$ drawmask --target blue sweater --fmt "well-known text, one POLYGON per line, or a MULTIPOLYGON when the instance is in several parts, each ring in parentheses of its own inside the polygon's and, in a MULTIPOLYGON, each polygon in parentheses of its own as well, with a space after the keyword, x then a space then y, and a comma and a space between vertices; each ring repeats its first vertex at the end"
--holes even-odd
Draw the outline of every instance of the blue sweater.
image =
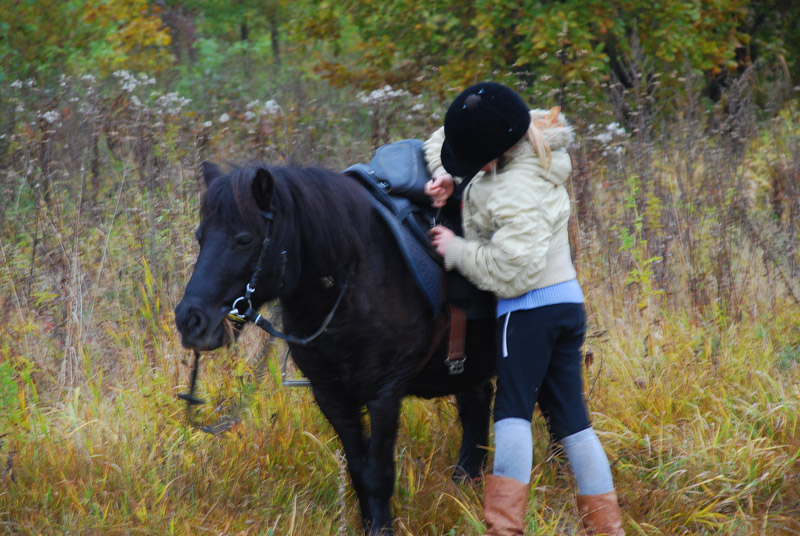
POLYGON ((577 279, 574 279, 542 288, 534 289, 520 296, 513 298, 499 299, 497 306, 497 316, 498 318, 512 311, 532 309, 549 305, 564 303, 584 303, 584 296, 577 279))

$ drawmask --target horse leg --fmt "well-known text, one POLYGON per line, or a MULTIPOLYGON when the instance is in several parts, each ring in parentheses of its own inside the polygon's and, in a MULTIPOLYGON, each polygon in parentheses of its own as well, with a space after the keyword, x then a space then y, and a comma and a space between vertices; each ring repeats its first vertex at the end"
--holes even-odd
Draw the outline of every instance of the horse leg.
POLYGON ((367 459, 367 440, 364 430, 362 417, 361 406, 355 402, 341 401, 334 396, 324 396, 315 390, 314 395, 319 407, 338 435, 344 449, 346 462, 353 486, 359 501, 362 523, 366 528, 372 518, 364 475, 367 459))
POLYGON ((366 405, 370 418, 371 433, 369 443, 366 467, 364 473, 364 479, 371 518, 365 529, 370 536, 392 536, 392 519, 390 505, 390 500, 394 490, 395 474, 394 452, 397 436, 397 431, 401 401, 401 396, 386 395, 381 398, 366 405))
POLYGON ((488 453, 490 409, 494 391, 491 381, 487 381, 481 386, 469 389, 456 394, 456 400, 462 428, 462 440, 457 465, 453 475, 453 480, 457 481, 470 480, 480 477, 483 469, 483 465, 488 453))

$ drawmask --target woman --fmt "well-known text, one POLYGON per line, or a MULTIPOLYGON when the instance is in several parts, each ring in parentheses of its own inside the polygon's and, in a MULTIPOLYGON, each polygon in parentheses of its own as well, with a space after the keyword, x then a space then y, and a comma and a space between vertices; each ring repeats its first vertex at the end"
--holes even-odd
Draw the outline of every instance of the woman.
POLYGON ((494 414, 494 469, 485 479, 484 514, 490 536, 523 535, 532 464, 531 421, 535 404, 539 404, 553 438, 562 444, 577 482, 579 511, 587 534, 625 535, 607 457, 589 421, 582 389, 581 348, 585 331, 584 299, 570 256, 567 227, 571 203, 564 185, 572 168, 566 148, 573 138, 573 131, 558 110, 530 110, 518 94, 504 85, 489 82, 474 85, 458 96, 448 109, 443 126, 425 144, 426 158, 433 178, 425 187, 435 207, 442 206, 460 181, 464 179, 462 218, 464 237, 458 237, 442 225, 431 230, 433 245, 444 258, 446 270, 457 270, 478 287, 495 293, 498 298, 498 375, 494 414))

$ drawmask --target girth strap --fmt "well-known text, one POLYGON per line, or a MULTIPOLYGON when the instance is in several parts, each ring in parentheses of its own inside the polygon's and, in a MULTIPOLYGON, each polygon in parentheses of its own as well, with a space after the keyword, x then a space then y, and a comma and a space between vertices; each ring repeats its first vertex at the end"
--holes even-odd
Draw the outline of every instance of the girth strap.
POLYGON ((417 370, 418 373, 430 360, 443 340, 445 335, 449 330, 448 350, 444 361, 451 375, 463 373, 465 360, 466 324, 467 317, 466 311, 457 307, 452 304, 448 304, 448 313, 442 312, 436 317, 430 346, 425 359, 420 364, 417 370))
POLYGON ((450 325, 450 336, 447 356, 445 361, 448 367, 450 374, 459 374, 463 371, 466 358, 465 352, 467 315, 465 310, 449 303, 450 325))

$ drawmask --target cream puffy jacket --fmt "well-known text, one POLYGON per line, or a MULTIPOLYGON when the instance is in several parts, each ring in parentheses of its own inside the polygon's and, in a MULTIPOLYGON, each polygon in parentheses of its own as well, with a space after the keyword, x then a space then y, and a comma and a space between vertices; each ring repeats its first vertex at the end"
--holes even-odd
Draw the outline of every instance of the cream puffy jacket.
MULTIPOLYGON (((449 270, 456 269, 479 288, 492 292, 500 298, 514 298, 536 289, 573 279, 577 276, 571 260, 567 226, 570 214, 570 201, 565 185, 571 171, 571 160, 566 148, 574 136, 573 129, 560 114, 558 125, 541 131, 551 150, 552 162, 549 168, 536 154, 526 136, 507 153, 502 167, 494 172, 480 173, 473 178, 463 192, 462 220, 465 238, 457 237, 450 242, 445 256, 445 267, 449 270)), ((445 130, 441 128, 423 145, 428 166, 434 176, 445 173, 441 163, 441 150, 445 130)), ((543 118, 548 110, 531 110, 531 120, 543 118)))

